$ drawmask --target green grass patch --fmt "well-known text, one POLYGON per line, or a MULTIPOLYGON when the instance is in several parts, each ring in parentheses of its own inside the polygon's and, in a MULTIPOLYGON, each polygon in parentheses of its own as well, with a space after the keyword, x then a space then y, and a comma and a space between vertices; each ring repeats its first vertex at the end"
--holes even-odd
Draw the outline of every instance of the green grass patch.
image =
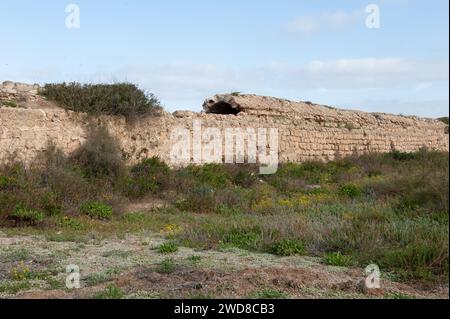
POLYGON ((305 254, 305 248, 303 243, 297 240, 286 239, 277 242, 273 244, 270 250, 271 253, 280 256, 284 256, 301 255, 305 254))
POLYGON ((87 202, 89 203, 84 203, 80 208, 81 213, 82 213, 92 218, 100 219, 102 220, 111 219, 113 212, 113 210, 111 206, 102 203, 96 202, 87 202))
POLYGON ((174 242, 167 242, 160 245, 156 248, 159 253, 164 254, 169 254, 177 252, 179 248, 178 249, 178 245, 174 242))
POLYGON ((109 285, 103 290, 97 293, 93 296, 93 299, 121 299, 124 297, 124 293, 123 292, 118 286, 114 285, 109 285))
POLYGON ((158 265, 156 269, 156 272, 163 274, 170 274, 175 272, 177 268, 177 266, 175 262, 172 258, 167 258, 158 264, 158 265))
POLYGON ((265 289, 257 291, 256 291, 250 294, 248 298, 255 299, 286 299, 290 296, 288 294, 282 291, 273 289, 265 289))
POLYGON ((348 267, 355 265, 355 263, 352 257, 344 255, 339 252, 332 252, 326 254, 323 259, 325 264, 333 266, 348 267))

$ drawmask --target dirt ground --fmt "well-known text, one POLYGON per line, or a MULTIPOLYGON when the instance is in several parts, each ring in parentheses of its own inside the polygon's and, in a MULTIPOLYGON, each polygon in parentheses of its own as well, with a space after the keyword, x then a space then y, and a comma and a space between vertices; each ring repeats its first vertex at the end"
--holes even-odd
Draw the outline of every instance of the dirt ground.
POLYGON ((0 231, 0 298, 136 298, 140 299, 153 298, 449 298, 449 287, 424 287, 418 284, 393 282, 389 276, 382 273, 381 289, 373 290, 363 289, 361 283, 365 278, 364 269, 337 267, 324 265, 318 257, 279 257, 268 254, 254 253, 233 248, 216 251, 201 251, 180 247, 176 252, 168 254, 161 253, 155 248, 166 241, 162 236, 150 234, 146 236, 131 235, 124 238, 114 238, 100 241, 93 235, 85 240, 67 241, 52 241, 40 236, 9 236, 0 231), (77 265, 80 270, 80 289, 66 289, 67 265, 77 265))

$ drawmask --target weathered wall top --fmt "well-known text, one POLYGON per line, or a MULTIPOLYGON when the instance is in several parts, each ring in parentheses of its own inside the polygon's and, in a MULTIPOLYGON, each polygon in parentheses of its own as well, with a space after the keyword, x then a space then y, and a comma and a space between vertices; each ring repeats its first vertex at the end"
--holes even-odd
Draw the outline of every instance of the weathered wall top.
POLYGON ((4 93, 11 94, 27 94, 36 95, 38 92, 39 88, 40 88, 38 84, 32 84, 34 85, 22 83, 9 81, 4 81, 0 86, 0 91, 4 93))
POLYGON ((403 127, 413 126, 422 127, 432 127, 443 130, 447 125, 434 119, 381 113, 370 113, 361 111, 338 109, 333 107, 316 104, 309 102, 298 102, 270 97, 253 95, 222 94, 216 95, 204 101, 203 108, 206 113, 215 114, 233 114, 238 116, 253 115, 257 116, 288 117, 310 122, 323 123, 329 126, 330 124, 343 125, 347 127, 358 128, 366 128, 372 126, 376 126, 399 125, 403 127))

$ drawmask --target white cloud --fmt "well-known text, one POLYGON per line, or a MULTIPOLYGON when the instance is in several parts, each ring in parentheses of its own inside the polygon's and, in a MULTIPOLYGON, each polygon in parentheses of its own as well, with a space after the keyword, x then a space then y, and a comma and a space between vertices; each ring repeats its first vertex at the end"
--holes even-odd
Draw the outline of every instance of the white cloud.
POLYGON ((305 35, 310 35, 318 31, 320 26, 319 21, 313 16, 299 16, 287 24, 286 28, 288 32, 293 33, 297 33, 305 35))
MULTIPOLYGON (((398 104, 405 109, 396 99, 405 99, 405 94, 423 94, 410 98, 414 100, 421 98, 443 100, 442 94, 436 95, 436 88, 443 87, 449 80, 448 70, 449 66, 448 60, 422 60, 391 58, 362 58, 364 59, 315 60, 303 65, 295 65, 283 63, 274 63, 252 68, 229 68, 208 64, 177 63, 157 65, 129 65, 116 70, 99 70, 95 73, 87 74, 66 74, 56 69, 44 72, 21 74, 0 74, 0 78, 27 82, 31 79, 36 82, 57 81, 107 82, 117 81, 130 81, 157 94, 169 110, 184 109, 192 109, 199 110, 204 99, 213 94, 236 91, 298 99, 310 99, 314 102, 321 102, 315 99, 326 100, 335 103, 338 95, 350 97, 341 100, 355 103, 375 89, 383 90, 389 94, 386 98, 392 98, 392 105, 398 104)), ((433 108, 442 109, 443 102, 428 105, 430 113, 433 108)), ((418 110, 419 106, 415 105, 410 110, 418 110)), ((362 103, 359 108, 365 107, 362 103)))
POLYGON ((300 68, 295 71, 298 75, 300 83, 332 89, 365 88, 371 88, 405 86, 416 86, 420 84, 438 81, 449 81, 448 71, 449 65, 448 60, 423 60, 388 58, 364 58, 362 59, 343 59, 331 61, 313 61, 308 64, 304 68, 300 68), (301 76, 306 77, 309 83, 303 83, 305 82, 301 76))
POLYGON ((355 109, 359 109, 363 106, 366 111, 374 112, 402 114, 405 115, 416 115, 434 118, 448 116, 449 100, 425 100, 417 101, 405 100, 391 99, 389 100, 363 100, 357 104, 353 103, 349 106, 355 109))
POLYGON ((296 17, 286 25, 286 30, 291 33, 305 35, 309 35, 313 34, 317 32, 321 29, 330 29, 343 28, 348 26, 353 25, 359 22, 364 23, 365 15, 364 10, 358 10, 353 12, 346 12, 342 11, 330 12, 314 15, 300 15, 296 17))
POLYGON ((178 107, 198 108, 203 100, 210 95, 226 92, 237 91, 250 92, 260 94, 277 94, 285 92, 299 92, 314 91, 329 98, 334 92, 340 91, 357 92, 359 97, 364 96, 365 90, 380 89, 385 89, 395 93, 396 88, 401 92, 423 90, 431 87, 435 83, 448 82, 449 78, 447 71, 449 66, 448 60, 422 60, 387 58, 382 59, 372 58, 364 59, 343 59, 331 61, 316 60, 304 65, 292 65, 280 63, 275 63, 255 68, 233 69, 220 67, 212 65, 190 64, 179 64, 145 67, 130 66, 122 69, 116 73, 119 79, 127 79, 155 92, 169 105, 178 107))
POLYGON ((349 13, 343 11, 339 11, 331 13, 326 13, 324 14, 322 19, 324 23, 329 25, 333 27, 343 27, 360 22, 360 21, 364 21, 365 15, 363 10, 360 10, 349 13))
POLYGON ((416 85, 414 89, 417 91, 421 91, 429 89, 433 87, 433 83, 429 83, 430 82, 426 83, 420 83, 416 85))

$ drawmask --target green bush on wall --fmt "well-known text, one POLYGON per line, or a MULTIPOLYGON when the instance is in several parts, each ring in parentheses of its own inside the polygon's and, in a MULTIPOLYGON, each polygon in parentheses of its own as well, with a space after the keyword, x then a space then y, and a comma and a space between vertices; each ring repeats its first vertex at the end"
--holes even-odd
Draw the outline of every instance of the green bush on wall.
POLYGON ((154 113, 162 109, 159 101, 155 95, 151 93, 147 93, 139 89, 136 85, 129 83, 103 84, 83 84, 72 82, 73 83, 50 84, 46 84, 40 92, 40 94, 53 101, 57 102, 60 106, 76 112, 83 112, 93 114, 122 115, 128 117, 140 116, 154 113))

